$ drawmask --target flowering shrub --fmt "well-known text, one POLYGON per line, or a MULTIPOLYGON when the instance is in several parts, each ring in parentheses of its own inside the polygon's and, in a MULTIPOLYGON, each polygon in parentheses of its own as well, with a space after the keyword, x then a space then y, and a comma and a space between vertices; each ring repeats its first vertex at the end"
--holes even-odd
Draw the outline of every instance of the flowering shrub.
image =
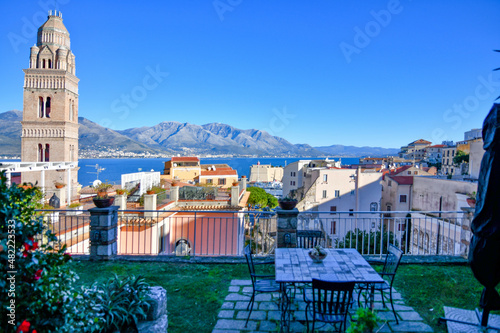
POLYGON ((102 315, 98 313, 99 305, 83 299, 83 290, 77 290, 73 285, 78 277, 66 264, 72 257, 65 253, 66 247, 58 245, 56 236, 43 221, 43 217, 34 210, 41 207, 42 193, 36 187, 26 188, 14 186, 8 187, 4 173, 0 173, 0 268, 0 299, 1 331, 10 332, 80 332, 92 332, 100 330, 103 324, 102 315))

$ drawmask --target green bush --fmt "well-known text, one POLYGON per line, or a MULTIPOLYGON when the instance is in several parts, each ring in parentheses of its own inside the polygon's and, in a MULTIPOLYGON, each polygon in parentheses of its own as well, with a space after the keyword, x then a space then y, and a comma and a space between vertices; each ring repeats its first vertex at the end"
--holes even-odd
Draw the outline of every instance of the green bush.
POLYGON ((388 243, 398 245, 398 243, 394 238, 394 233, 390 231, 388 233, 384 225, 382 236, 381 233, 380 226, 376 232, 371 231, 369 232, 358 229, 354 229, 354 231, 349 231, 344 238, 340 240, 336 240, 335 245, 336 248, 356 248, 360 254, 380 254, 380 242, 382 237, 382 253, 387 253, 388 243))
POLYGON ((380 320, 375 313, 371 310, 367 308, 358 308, 354 317, 355 321, 349 327, 346 332, 349 333, 372 333, 374 329, 377 325, 377 320, 380 320))
POLYGON ((0 289, 7 292, 0 293, 0 316, 8 319, 3 328, 7 331, 14 331, 31 332, 35 330, 39 332, 68 332, 72 331, 91 332, 99 328, 99 320, 89 308, 91 304, 83 299, 83 295, 72 286, 78 276, 67 267, 66 263, 71 260, 71 256, 65 253, 66 246, 58 246, 56 235, 44 224, 42 213, 36 213, 35 209, 41 208, 42 193, 36 188, 23 188, 15 186, 8 187, 5 175, 2 171, 0 175, 0 267, 7 268, 0 270, 0 289))
POLYGON ((0 331, 11 332, 108 332, 110 327, 133 326, 144 314, 144 298, 148 288, 142 279, 127 278, 120 282, 116 277, 103 287, 95 286, 88 290, 83 287, 76 288, 77 274, 72 271, 67 263, 72 259, 66 252, 66 245, 61 246, 55 235, 43 220, 43 212, 36 212, 41 206, 42 193, 36 188, 23 188, 15 186, 8 187, 5 175, 2 171, 0 175, 0 268, 0 314, 3 319, 0 331))
POLYGON ((128 329, 136 329, 137 323, 146 318, 146 311, 150 305, 147 300, 147 296, 149 289, 149 284, 146 283, 144 278, 140 276, 136 278, 133 276, 121 279, 115 274, 113 278, 103 283, 96 283, 87 291, 87 295, 92 299, 95 304, 99 304, 98 310, 103 320, 103 326, 101 330, 104 333, 117 331, 125 331, 128 329))

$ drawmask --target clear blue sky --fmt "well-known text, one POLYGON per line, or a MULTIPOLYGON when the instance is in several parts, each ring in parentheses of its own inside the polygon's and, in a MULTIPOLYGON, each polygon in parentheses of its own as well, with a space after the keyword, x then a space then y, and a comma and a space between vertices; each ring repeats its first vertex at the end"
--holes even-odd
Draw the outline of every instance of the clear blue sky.
MULTIPOLYGON (((439 143, 444 139, 463 140, 463 131, 480 127, 495 98, 500 94, 500 71, 493 73, 492 69, 500 67, 500 54, 491 50, 500 48, 500 0, 410 1, 254 0, 130 1, 59 0, 58 8, 70 33, 73 52, 76 56, 76 73, 80 80, 79 115, 114 129, 154 125, 163 121, 187 122, 200 125, 212 122, 221 122, 243 129, 265 129, 294 143, 307 143, 314 146, 338 144, 364 146, 399 147, 420 138, 439 143), (160 71, 156 81, 149 73, 160 71)), ((28 67, 29 48, 37 41, 33 26, 39 27, 46 17, 46 0, 3 0, 0 5, 3 16, 0 22, 0 112, 22 108, 23 69, 28 67)))

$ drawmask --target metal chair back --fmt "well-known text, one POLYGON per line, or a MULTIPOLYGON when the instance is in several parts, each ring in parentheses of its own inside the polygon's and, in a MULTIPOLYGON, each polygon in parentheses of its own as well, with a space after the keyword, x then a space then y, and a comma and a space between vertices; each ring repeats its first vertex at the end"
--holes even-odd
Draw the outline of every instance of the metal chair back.
POLYGON ((381 275, 390 277, 391 281, 393 280, 400 263, 403 253, 403 251, 391 244, 388 248, 388 252, 381 275))
POLYGON ((340 324, 339 330, 342 331, 345 329, 347 315, 355 284, 355 281, 342 282, 322 281, 324 280, 313 279, 312 284, 312 298, 313 328, 314 332, 314 325, 315 321, 320 321, 335 324, 340 324))
POLYGON ((247 245, 244 249, 244 253, 247 263, 248 267, 252 282, 252 285, 255 285, 255 281, 256 279, 255 275, 256 275, 255 269, 252 257, 251 249, 250 245, 247 245))
POLYGON ((323 245, 323 232, 319 230, 297 230, 297 248, 312 248, 318 245, 323 245))

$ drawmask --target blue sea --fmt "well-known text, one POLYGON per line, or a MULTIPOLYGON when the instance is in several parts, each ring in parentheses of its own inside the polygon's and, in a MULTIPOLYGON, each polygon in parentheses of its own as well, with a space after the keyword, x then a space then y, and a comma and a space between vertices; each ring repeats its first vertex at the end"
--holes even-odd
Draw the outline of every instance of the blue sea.
MULTIPOLYGON (((132 158, 116 159, 111 158, 107 159, 79 159, 78 181, 84 186, 91 185, 93 181, 97 178, 96 169, 96 165, 105 169, 99 172, 99 179, 103 181, 108 181, 119 185, 121 181, 121 174, 143 171, 158 171, 163 173, 164 167, 164 163, 170 159, 162 158, 157 159, 137 158, 132 158)), ((243 176, 250 177, 250 166, 256 164, 270 164, 273 166, 285 166, 301 159, 315 159, 313 158, 301 157, 303 158, 201 158, 201 164, 227 164, 238 172, 239 177, 243 176)), ((355 164, 359 163, 359 158, 342 158, 342 164, 355 164)), ((332 160, 338 160, 338 158, 329 158, 332 160)))

